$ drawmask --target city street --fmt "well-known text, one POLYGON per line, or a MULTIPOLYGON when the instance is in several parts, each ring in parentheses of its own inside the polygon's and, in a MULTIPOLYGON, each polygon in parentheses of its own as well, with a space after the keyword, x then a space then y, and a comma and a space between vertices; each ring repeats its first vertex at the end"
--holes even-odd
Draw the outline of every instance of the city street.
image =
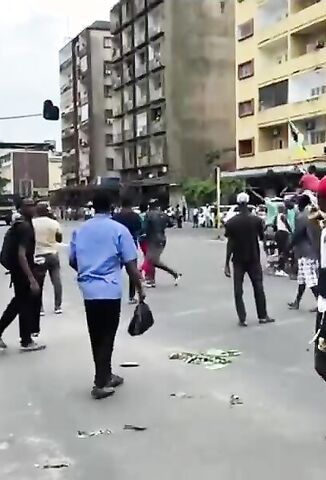
MULTIPOLYGON (((62 248, 64 295, 64 315, 53 315, 52 287, 47 279, 45 295, 46 316, 42 320, 42 339, 49 347, 43 352, 21 354, 18 350, 17 321, 4 336, 9 350, 0 354, 0 480, 60 479, 75 480, 107 479, 118 480, 195 480, 203 478, 226 480, 320 480, 325 478, 326 420, 326 386, 313 370, 313 350, 308 344, 314 332, 314 315, 308 312, 313 306, 312 294, 306 293, 300 313, 288 311, 286 303, 294 298, 296 283, 284 278, 265 277, 265 285, 270 315, 276 318, 276 325, 258 326, 251 287, 246 282, 246 300, 249 328, 238 328, 233 299, 232 282, 223 276, 225 243, 214 240, 215 231, 193 230, 188 227, 181 231, 171 230, 164 259, 185 274, 177 289, 166 273, 158 273, 158 289, 148 291, 147 299, 156 320, 154 327, 141 338, 130 338, 126 328, 134 310, 124 300, 122 318, 114 356, 115 372, 125 377, 125 383, 112 398, 97 403, 89 397, 93 379, 93 366, 82 302, 75 280, 75 274, 68 266, 66 249, 62 248), (203 351, 210 349, 239 349, 243 353, 224 369, 214 370, 169 359, 169 354, 180 351, 203 351), (79 430, 89 432, 109 428, 113 434, 87 438, 76 438, 79 430), (68 468, 43 470, 34 465, 68 463, 68 468), (147 427, 146 431, 123 431, 125 423, 147 427), (231 394, 239 395, 244 404, 230 407, 231 394), (118 366, 123 362, 139 362, 139 368, 122 369, 118 366), (170 393, 184 392, 193 398, 171 398, 170 393)), ((0 269, 1 309, 5 307, 12 293, 7 287, 9 280, 0 269)), ((64 241, 68 243, 72 228, 78 224, 65 225, 64 241)), ((0 244, 6 230, 0 226, 0 244)))

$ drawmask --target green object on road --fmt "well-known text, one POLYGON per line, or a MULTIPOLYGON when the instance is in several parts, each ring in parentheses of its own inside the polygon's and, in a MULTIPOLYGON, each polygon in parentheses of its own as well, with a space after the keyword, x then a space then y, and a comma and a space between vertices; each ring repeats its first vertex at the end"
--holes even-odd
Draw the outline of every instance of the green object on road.
POLYGON ((239 356, 242 353, 237 350, 230 350, 210 349, 205 352, 200 353, 188 352, 178 352, 172 353, 169 357, 170 360, 181 360, 188 364, 203 365, 207 368, 211 370, 216 370, 224 367, 232 362, 232 358, 239 356))

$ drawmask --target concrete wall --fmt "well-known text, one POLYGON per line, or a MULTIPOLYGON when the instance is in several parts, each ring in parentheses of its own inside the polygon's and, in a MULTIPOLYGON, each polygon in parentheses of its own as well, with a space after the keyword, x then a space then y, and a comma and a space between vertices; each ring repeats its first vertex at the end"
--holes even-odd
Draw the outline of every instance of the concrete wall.
POLYGON ((13 169, 14 189, 14 193, 19 193, 20 183, 21 180, 33 180, 33 186, 34 190, 39 190, 48 189, 49 185, 48 154, 43 152, 13 152, 13 169))
POLYGON ((209 170, 206 160, 206 155, 209 151, 235 147, 235 70, 234 7, 233 2, 225 2, 225 9, 223 14, 220 2, 215 0, 165 0, 166 84, 169 170, 172 178, 178 180, 187 177, 206 177, 209 170))

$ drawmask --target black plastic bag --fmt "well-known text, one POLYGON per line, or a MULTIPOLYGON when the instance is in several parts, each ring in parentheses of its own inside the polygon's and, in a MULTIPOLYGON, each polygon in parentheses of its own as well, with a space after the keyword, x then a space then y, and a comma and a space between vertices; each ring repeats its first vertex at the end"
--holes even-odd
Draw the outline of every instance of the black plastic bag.
POLYGON ((128 329, 128 333, 132 336, 138 336, 143 334, 152 327, 154 323, 154 319, 151 311, 149 307, 146 303, 142 302, 143 303, 138 304, 136 308, 132 319, 129 325, 128 329))

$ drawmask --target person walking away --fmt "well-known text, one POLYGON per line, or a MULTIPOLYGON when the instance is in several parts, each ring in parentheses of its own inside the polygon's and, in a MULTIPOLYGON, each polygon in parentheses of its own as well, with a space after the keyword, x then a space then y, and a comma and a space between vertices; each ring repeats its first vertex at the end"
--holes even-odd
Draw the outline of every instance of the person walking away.
POLYGON ((60 262, 58 248, 58 244, 62 243, 62 231, 59 222, 49 217, 47 205, 41 202, 37 206, 37 217, 33 219, 33 223, 35 234, 36 243, 35 258, 40 284, 42 295, 46 275, 48 271, 54 290, 54 312, 57 314, 62 314, 62 288, 60 262))
POLYGON ((205 227, 208 228, 210 228, 212 226, 211 223, 211 219, 210 208, 209 204, 205 204, 207 205, 204 207, 205 227))
POLYGON ((137 269, 137 252, 134 240, 126 227, 110 218, 110 202, 105 191, 99 191, 95 196, 93 201, 95 216, 87 222, 83 223, 79 231, 73 233, 70 250, 70 265, 78 274, 78 283, 83 296, 87 321, 95 368, 95 381, 91 394, 94 399, 102 399, 108 397, 114 393, 114 388, 122 384, 124 379, 112 373, 111 364, 114 342, 119 323, 122 292, 122 266, 125 266, 129 276, 136 287, 140 303, 145 298, 139 273, 137 269))
POLYGON ((193 228, 198 228, 199 224, 199 210, 196 206, 193 210, 193 228))
POLYGON ((149 209, 145 219, 144 229, 148 243, 148 247, 146 257, 146 261, 153 267, 151 272, 146 275, 146 287, 155 287, 155 268, 160 269, 170 274, 175 280, 175 284, 177 287, 181 275, 171 268, 166 265, 161 261, 161 257, 166 245, 166 236, 165 232, 167 225, 167 216, 160 212, 159 208, 157 200, 150 202, 149 209))
POLYGON ((319 182, 320 182, 317 176, 317 169, 315 165, 310 165, 307 172, 301 177, 299 184, 302 190, 303 191, 308 190, 314 193, 317 193, 319 188, 319 182))
MULTIPOLYGON (((137 213, 132 210, 132 199, 128 195, 124 195, 121 200, 121 204, 122 208, 120 212, 116 214, 114 214, 113 219, 126 227, 129 231, 134 241, 137 249, 138 247, 138 239, 142 229, 142 223, 140 217, 137 213)), ((137 301, 135 297, 136 292, 136 288, 135 284, 129 276, 129 304, 137 304, 137 301)))
POLYGON ((177 227, 180 229, 182 229, 183 215, 180 208, 179 204, 176 206, 175 217, 176 215, 177 227))
POLYGON ((237 197, 237 202, 239 206, 239 214, 230 219, 225 226, 225 235, 228 240, 227 245, 225 272, 226 277, 231 277, 230 262, 232 258, 233 266, 234 294, 236 308, 239 320, 239 326, 243 327, 247 327, 245 305, 243 299, 243 283, 245 274, 248 274, 253 287, 258 318, 260 324, 266 324, 276 321, 268 316, 266 306, 266 299, 263 284, 263 275, 260 257, 260 253, 259 240, 263 240, 264 232, 263 223, 260 218, 250 213, 248 207, 249 195, 242 191, 237 197))
POLYGON ((2 259, 6 258, 5 262, 9 268, 11 279, 14 289, 14 298, 10 303, 0 320, 0 348, 5 350, 6 346, 2 338, 3 334, 7 328, 13 321, 18 313, 19 317, 19 327, 21 347, 21 351, 26 352, 43 350, 46 346, 33 341, 31 336, 35 319, 40 313, 41 299, 40 288, 35 275, 34 252, 35 254, 35 235, 32 223, 32 218, 35 212, 35 202, 31 199, 23 199, 20 206, 21 219, 14 224, 7 233, 4 242, 1 254, 2 259))
POLYGON ((288 275, 285 271, 286 260, 288 255, 289 249, 291 228, 287 220, 286 215, 286 210, 284 205, 280 205, 278 210, 279 210, 276 220, 276 233, 275 238, 277 245, 279 258, 278 267, 275 273, 276 276, 284 277, 288 277, 288 275))
POLYGON ((299 213, 296 219, 295 229, 290 248, 294 248, 295 255, 298 260, 298 274, 297 278, 298 282, 298 290, 295 301, 288 304, 289 308, 294 310, 298 310, 306 287, 310 288, 317 302, 318 294, 318 271, 319 267, 318 260, 319 253, 318 250, 318 246, 314 241, 315 236, 312 231, 314 227, 311 221, 309 220, 307 208, 310 203, 310 199, 305 195, 299 196, 298 205, 299 213))

